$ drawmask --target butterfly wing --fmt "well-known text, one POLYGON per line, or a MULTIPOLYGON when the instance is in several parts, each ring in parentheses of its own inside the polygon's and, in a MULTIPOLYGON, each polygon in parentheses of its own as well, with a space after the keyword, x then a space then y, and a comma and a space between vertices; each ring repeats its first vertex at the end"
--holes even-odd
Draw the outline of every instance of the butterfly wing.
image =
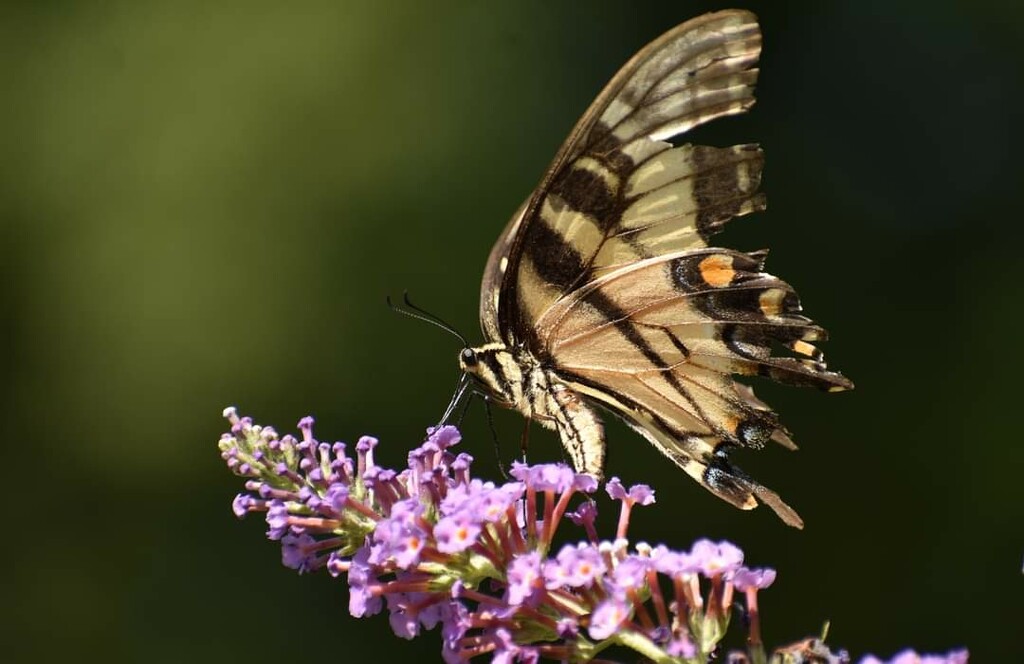
POLYGON ((717 117, 738 113, 752 105, 756 70, 751 68, 759 55, 761 38, 754 14, 730 9, 697 17, 671 30, 637 53, 607 85, 570 133, 538 187, 513 218, 492 251, 482 283, 480 316, 487 339, 540 348, 533 331, 542 313, 559 298, 614 265, 680 248, 699 246, 729 218, 764 207, 756 191, 761 157, 757 148, 674 148, 663 140, 717 117), (697 165, 698 179, 676 178, 681 162, 697 165), (751 195, 733 197, 745 188, 751 195), (733 178, 746 178, 731 187, 733 178))
POLYGON ((711 119, 744 111, 751 106, 761 39, 755 16, 746 11, 729 10, 699 17, 676 27, 640 51, 610 82, 574 128, 538 188, 514 216, 490 255, 481 294, 481 321, 488 339, 527 350, 574 389, 618 414, 705 487, 738 507, 749 509, 764 501, 792 526, 801 520, 780 498, 729 463, 727 453, 733 447, 761 447, 768 439, 793 446, 775 414, 731 374, 766 376, 780 382, 838 390, 853 387, 842 375, 827 371, 822 355, 811 343, 825 338, 825 331, 800 314, 800 305, 790 285, 763 272, 764 252, 749 254, 708 247, 708 239, 732 218, 765 208, 759 185, 764 156, 755 144, 722 148, 669 144, 666 140, 711 119), (781 347, 792 355, 774 354, 781 347))
POLYGON ((749 509, 760 499, 772 506, 788 524, 800 525, 799 517, 774 493, 753 481, 728 461, 728 452, 735 447, 760 447, 770 440, 793 446, 774 413, 754 397, 749 387, 736 383, 731 374, 766 376, 783 383, 837 390, 853 387, 845 377, 827 370, 822 355, 811 342, 825 339, 825 331, 803 315, 796 294, 789 285, 763 271, 764 253, 749 254, 723 249, 709 248, 676 252, 635 262, 598 278, 554 303, 537 323, 558 374, 568 385, 617 413, 706 488, 738 507, 749 509), (773 346, 789 348, 795 356, 774 355, 773 346))

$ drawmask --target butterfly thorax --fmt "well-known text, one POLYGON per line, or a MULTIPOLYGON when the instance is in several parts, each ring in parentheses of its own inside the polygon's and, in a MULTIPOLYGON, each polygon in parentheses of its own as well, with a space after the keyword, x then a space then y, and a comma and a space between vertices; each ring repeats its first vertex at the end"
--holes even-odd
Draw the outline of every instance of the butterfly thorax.
POLYGON ((595 412, 584 404, 579 395, 565 384, 554 370, 545 366, 535 355, 524 348, 510 348, 500 341, 473 348, 464 348, 459 355, 460 368, 477 381, 487 392, 489 397, 501 405, 519 411, 529 419, 537 421, 547 429, 557 430, 575 468, 602 478, 604 461, 604 437, 603 426, 595 412))

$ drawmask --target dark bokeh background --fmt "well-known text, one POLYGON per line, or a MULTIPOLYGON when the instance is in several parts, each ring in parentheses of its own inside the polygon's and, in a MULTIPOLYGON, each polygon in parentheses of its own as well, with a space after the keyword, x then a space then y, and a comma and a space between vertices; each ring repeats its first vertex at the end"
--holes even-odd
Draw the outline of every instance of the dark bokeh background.
MULTIPOLYGON (((228 506, 240 484, 223 468, 215 446, 226 404, 284 430, 311 412, 324 439, 379 435, 385 461, 397 464, 439 414, 455 381, 457 343, 442 332, 389 313, 383 297, 409 288, 419 302, 476 336, 478 283, 486 254, 508 216, 537 181, 570 126, 617 67, 647 41, 690 16, 729 4, 709 2, 504 3, 281 3, 125 2, 5 4, 0 13, 0 250, 0 385, 7 526, 2 635, 5 659, 168 662, 283 661, 437 655, 436 636, 405 643, 390 635, 385 617, 357 621, 348 616, 344 582, 286 571, 257 519, 237 522, 228 506)), ((833 643, 886 655, 907 644, 932 652, 966 644, 981 662, 1020 661, 1022 533, 1021 352, 1021 132, 1024 11, 1007 2, 872 2, 742 4, 760 13, 765 38, 758 104, 750 114, 701 129, 694 139, 721 145, 758 140, 766 148, 769 212, 733 223, 720 241, 741 249, 773 248, 768 268, 797 286, 809 313, 832 331, 828 359, 858 383, 855 392, 837 396, 765 385, 758 392, 781 412, 803 450, 744 455, 740 463, 798 508, 809 524, 803 533, 786 528, 766 509, 742 514, 703 492, 624 427, 610 425, 610 473, 655 486, 659 504, 636 515, 634 537, 686 547, 698 535, 729 539, 744 547, 751 563, 777 566, 781 580, 762 597, 767 638, 776 644, 814 633, 831 618, 833 643)), ((487 475, 496 464, 480 409, 466 417, 466 443, 487 475)), ((520 421, 506 413, 498 417, 506 456, 516 451, 520 421)), ((532 458, 558 458, 553 436, 534 431, 532 458)))

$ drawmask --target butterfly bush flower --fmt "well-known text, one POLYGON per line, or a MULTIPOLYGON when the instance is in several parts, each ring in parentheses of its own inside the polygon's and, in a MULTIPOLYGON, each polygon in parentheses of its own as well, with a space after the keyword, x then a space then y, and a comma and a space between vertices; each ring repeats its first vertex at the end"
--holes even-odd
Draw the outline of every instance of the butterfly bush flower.
MULTIPOLYGON (((345 443, 325 443, 314 438, 312 417, 299 420, 299 438, 257 425, 231 408, 224 413, 231 427, 218 444, 229 469, 245 480, 245 490, 231 502, 236 517, 260 512, 267 523, 267 538, 281 542, 283 565, 304 574, 322 569, 348 582, 350 615, 358 618, 386 612, 395 635, 410 640, 425 630, 441 629, 442 659, 453 664, 480 657, 496 662, 587 661, 619 652, 661 663, 704 664, 714 658, 733 664, 850 663, 845 651, 833 652, 819 639, 809 639, 766 653, 761 637, 758 593, 776 581, 774 569, 744 567, 744 553, 732 543, 699 540, 687 550, 629 542, 628 529, 633 508, 654 504, 655 492, 646 485, 625 486, 615 477, 605 484, 606 493, 619 504, 618 526, 612 539, 601 539, 595 525, 597 480, 560 464, 513 464, 510 481, 499 484, 471 476, 472 456, 454 451, 461 434, 451 425, 429 429, 425 442, 408 453, 407 467, 397 470, 378 466, 373 455, 379 441, 367 435, 356 442, 353 454, 345 443), (719 645, 735 613, 745 617, 747 649, 725 653, 719 645), (581 541, 554 547, 554 536, 574 527, 581 541)), ((921 656, 907 650, 886 664, 966 663, 967 651, 957 651, 943 657, 921 656)), ((860 664, 883 664, 870 655, 860 664)))
POLYGON ((891 660, 881 660, 873 656, 868 656, 861 660, 860 664, 966 664, 968 661, 968 652, 965 650, 959 650, 953 651, 945 655, 920 655, 912 650, 905 650, 896 655, 891 660))

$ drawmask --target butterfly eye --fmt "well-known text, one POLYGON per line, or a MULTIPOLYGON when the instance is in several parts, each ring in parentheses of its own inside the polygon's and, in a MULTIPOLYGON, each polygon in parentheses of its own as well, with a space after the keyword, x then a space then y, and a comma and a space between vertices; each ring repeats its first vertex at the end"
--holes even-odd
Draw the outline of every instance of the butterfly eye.
POLYGON ((466 348, 461 351, 460 358, 463 364, 467 367, 471 367, 476 365, 478 361, 476 354, 472 348, 466 348))

